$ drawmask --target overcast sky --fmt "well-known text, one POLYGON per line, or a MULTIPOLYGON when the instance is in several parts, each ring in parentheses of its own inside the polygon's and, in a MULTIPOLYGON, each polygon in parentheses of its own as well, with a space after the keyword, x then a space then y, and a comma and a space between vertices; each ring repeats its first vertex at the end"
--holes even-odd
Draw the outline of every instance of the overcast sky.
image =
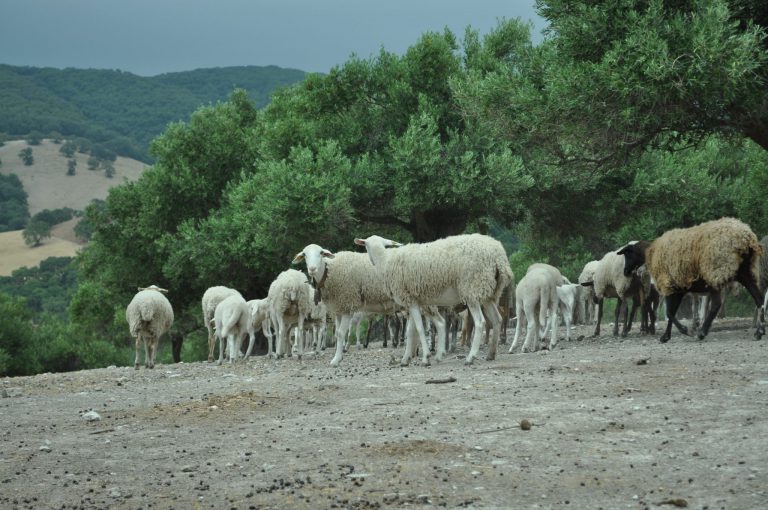
POLYGON ((377 54, 380 48, 401 54, 426 31, 441 31, 447 26, 460 38, 468 24, 484 34, 494 27, 498 19, 519 17, 534 22, 534 41, 538 41, 545 22, 535 14, 532 0, 164 0, 0 0, 0 63, 38 67, 119 69, 144 76, 201 68, 243 65, 273 65, 313 72, 326 72, 332 67, 346 61, 353 53, 364 58, 377 54))

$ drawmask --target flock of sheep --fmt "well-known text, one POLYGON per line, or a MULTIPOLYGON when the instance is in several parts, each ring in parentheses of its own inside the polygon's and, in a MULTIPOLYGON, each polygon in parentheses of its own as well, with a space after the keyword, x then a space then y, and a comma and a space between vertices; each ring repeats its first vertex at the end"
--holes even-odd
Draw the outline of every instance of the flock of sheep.
MULTIPOLYGON (((404 366, 420 351, 422 364, 429 364, 430 349, 424 325, 425 317, 436 327, 435 359, 440 361, 446 353, 446 322, 441 311, 465 308, 475 327, 466 361, 467 365, 477 358, 485 330, 491 330, 486 359, 494 360, 503 322, 498 304, 504 290, 514 288, 517 323, 510 353, 516 350, 526 329, 522 352, 536 351, 540 340, 550 334, 549 350, 556 346, 559 317, 564 319, 568 341, 573 310, 596 304, 596 336, 599 332, 604 298, 618 298, 614 335, 618 334, 619 320, 623 315, 622 335, 626 336, 637 308, 642 312, 641 330, 653 333, 660 295, 666 298, 668 322, 660 341, 669 341, 673 323, 685 335, 688 331, 675 317, 684 294, 693 293, 708 297, 710 305, 698 338, 705 337, 721 305, 721 291, 736 281, 748 290, 759 310, 755 334, 758 340, 764 333, 764 295, 768 271, 761 277, 760 265, 765 264, 764 247, 746 224, 729 217, 688 228, 670 230, 652 242, 632 242, 586 265, 577 284, 570 283, 555 266, 534 263, 516 285, 504 247, 492 237, 478 234, 452 236, 432 242, 404 245, 375 235, 354 241, 368 253, 343 251, 335 253, 315 244, 306 245, 293 259, 293 264, 306 263, 307 274, 290 268, 279 274, 270 286, 267 298, 248 301, 236 290, 221 286, 208 288, 202 299, 203 317, 208 333, 209 361, 213 361, 217 338, 219 342, 219 364, 226 354, 231 363, 240 355, 244 336, 249 336, 246 358, 252 353, 256 333, 261 329, 268 340, 268 356, 282 356, 295 351, 299 359, 309 347, 316 350, 324 347, 327 317, 334 318, 336 349, 331 365, 336 366, 341 362, 350 325, 362 314, 406 314, 404 366)), ((159 337, 173 325, 173 310, 162 289, 154 286, 139 289, 125 311, 131 334, 136 340, 135 369, 139 367, 139 345, 144 340, 146 368, 153 368, 159 337)))

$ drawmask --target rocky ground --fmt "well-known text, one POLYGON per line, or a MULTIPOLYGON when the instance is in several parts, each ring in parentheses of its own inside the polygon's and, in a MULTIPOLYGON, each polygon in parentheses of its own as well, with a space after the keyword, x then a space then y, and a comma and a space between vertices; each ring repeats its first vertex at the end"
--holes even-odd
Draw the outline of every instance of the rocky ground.
MULTIPOLYGON (((722 321, 703 343, 677 334, 666 346, 635 333, 623 340, 607 336, 562 342, 554 352, 509 355, 503 347, 497 359, 465 366, 460 352, 438 365, 400 367, 388 350, 375 343, 366 351, 349 351, 339 369, 328 366, 332 354, 279 361, 257 358, 233 366, 197 363, 158 366, 154 369, 112 368, 0 380, 0 508, 355 508, 648 508, 765 509, 768 499, 768 341, 754 341, 746 320, 722 321)), ((579 327, 573 336, 588 335, 590 328, 579 327)))

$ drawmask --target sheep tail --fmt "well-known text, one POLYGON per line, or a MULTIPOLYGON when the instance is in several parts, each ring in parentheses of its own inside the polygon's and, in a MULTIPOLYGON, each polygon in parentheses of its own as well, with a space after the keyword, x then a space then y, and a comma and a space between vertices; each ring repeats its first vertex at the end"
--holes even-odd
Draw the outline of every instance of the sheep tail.
POLYGON ((547 314, 549 310, 550 306, 550 290, 547 286, 543 286, 540 290, 539 311, 539 323, 542 327, 546 324, 547 318, 547 314))
POLYGON ((236 326, 239 321, 239 317, 237 313, 235 313, 231 309, 228 314, 223 318, 222 323, 222 330, 219 337, 223 338, 227 337, 232 329, 236 326))

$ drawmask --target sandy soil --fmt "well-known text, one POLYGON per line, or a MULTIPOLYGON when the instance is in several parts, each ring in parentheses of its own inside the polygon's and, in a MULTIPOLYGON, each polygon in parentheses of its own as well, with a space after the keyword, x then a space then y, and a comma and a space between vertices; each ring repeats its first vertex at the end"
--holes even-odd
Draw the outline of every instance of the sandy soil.
POLYGON ((82 211, 94 199, 106 199, 110 187, 120 185, 126 180, 130 181, 137 180, 146 167, 144 163, 128 158, 118 157, 114 164, 115 172, 113 178, 106 178, 102 170, 94 171, 88 170, 87 162, 90 155, 77 153, 73 156, 77 160, 76 175, 67 176, 67 158, 59 152, 61 145, 44 139, 38 146, 29 146, 25 140, 7 141, 0 149, 1 173, 6 174, 15 173, 20 179, 27 194, 30 213, 32 215, 45 209, 54 209, 68 207, 82 211), (19 151, 28 147, 32 148, 35 164, 26 167, 18 156, 19 151))
POLYGON ((12 274, 13 270, 23 267, 35 267, 44 259, 54 256, 74 256, 81 245, 63 238, 54 236, 44 239, 42 245, 37 247, 30 247, 25 244, 21 231, 0 232, 0 276, 7 276, 12 274))
MULTIPOLYGON (((554 352, 509 355, 504 348, 496 361, 479 360, 472 366, 464 366, 461 352, 429 367, 396 365, 400 352, 374 344, 366 351, 350 351, 338 370, 328 366, 332 354, 275 361, 257 357, 231 366, 197 363, 158 366, 154 369, 113 368, 0 380, 0 507, 5 508, 499 508, 642 508, 763 509, 768 501, 768 342, 753 341, 747 320, 726 320, 702 342, 677 335, 666 345, 636 333, 623 340, 607 336, 562 342, 554 352), (102 419, 89 422, 81 415, 93 409, 102 419), (521 429, 521 420, 532 422, 530 430, 521 429), (453 377, 455 382, 426 384, 453 377)), ((574 335, 588 335, 591 328, 579 327, 574 335)))

